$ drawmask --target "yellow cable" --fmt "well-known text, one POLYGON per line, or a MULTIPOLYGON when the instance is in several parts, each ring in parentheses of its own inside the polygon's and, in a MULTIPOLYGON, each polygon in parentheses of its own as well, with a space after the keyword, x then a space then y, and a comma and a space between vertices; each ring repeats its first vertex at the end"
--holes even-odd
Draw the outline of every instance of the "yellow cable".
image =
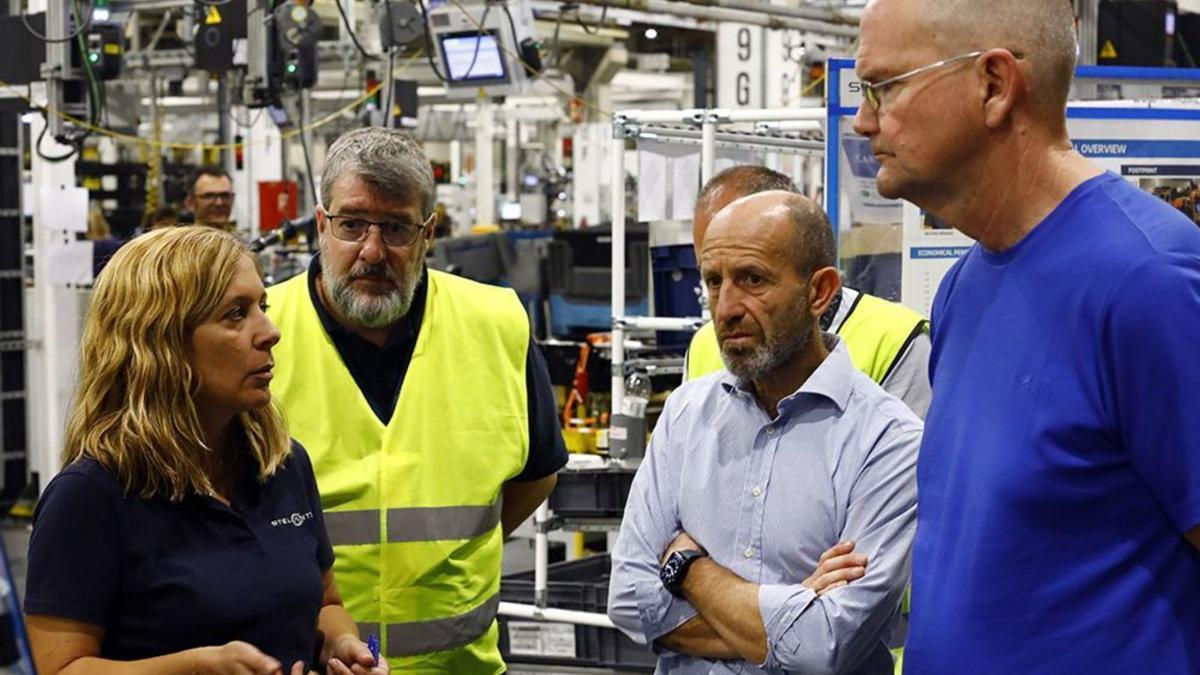
MULTIPOLYGON (((57 116, 91 132, 138 145, 164 149, 209 150, 228 150, 245 147, 246 143, 212 144, 151 141, 134 135, 94 125, 64 112, 40 105, 13 85, 0 79, 0 86, 6 89, 38 110, 57 116)), ((291 129, 280 134, 281 139, 290 138, 306 132, 314 130, 332 122, 346 112, 361 105, 378 92, 386 83, 381 81, 357 99, 337 110, 304 127, 291 129)), ((402 72, 421 56, 422 51, 418 50, 396 72, 402 72)), ((263 139, 262 143, 267 144, 269 139, 263 139)))
POLYGON ((827 70, 801 91, 800 97, 803 97, 809 93, 818 86, 825 82, 827 70))

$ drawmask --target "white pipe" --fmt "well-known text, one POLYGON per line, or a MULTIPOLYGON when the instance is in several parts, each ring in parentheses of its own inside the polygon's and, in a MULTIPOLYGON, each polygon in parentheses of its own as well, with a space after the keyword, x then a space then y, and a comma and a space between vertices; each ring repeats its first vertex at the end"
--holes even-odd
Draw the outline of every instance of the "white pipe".
POLYGON ((548 565, 548 534, 546 530, 546 525, 551 518, 547 499, 540 504, 535 513, 534 521, 535 531, 535 589, 534 596, 536 605, 540 608, 545 607, 547 599, 548 565))
POLYGON ((511 203, 515 203, 518 199, 518 186, 519 124, 517 119, 513 116, 509 116, 506 121, 505 167, 506 189, 506 200, 511 203))
POLYGON ((670 331, 696 331, 705 321, 701 318, 649 317, 641 317, 632 316, 623 318, 618 321, 628 328, 635 329, 670 331))
POLYGON ((708 117, 715 117, 719 123, 758 122, 777 122, 802 120, 825 121, 827 113, 824 108, 811 107, 807 108, 723 109, 646 110, 624 110, 617 113, 618 120, 627 125, 638 124, 675 123, 702 124, 708 117))
MULTIPOLYGON (((795 29, 825 35, 834 35, 855 38, 859 31, 857 26, 835 24, 809 19, 770 13, 776 6, 765 3, 762 11, 688 4, 677 0, 635 0, 621 8, 679 17, 688 17, 719 22, 730 22, 764 26, 775 29, 795 29)), ((602 6, 608 4, 610 0, 581 0, 582 4, 602 6)))
POLYGON ((625 272, 626 264, 625 245, 626 241, 625 222, 625 176, 624 165, 625 143, 624 131, 621 125, 616 124, 614 134, 611 160, 612 178, 611 194, 612 200, 612 312, 613 320, 611 366, 611 400, 610 409, 613 414, 621 413, 624 395, 624 379, 623 370, 625 358, 624 349, 625 330, 619 320, 625 315, 625 272))
MULTIPOLYGON (((798 139, 772 135, 755 135, 724 132, 717 131, 714 135, 716 145, 752 145, 764 148, 775 148, 795 154, 807 154, 824 153, 825 147, 822 141, 798 139)), ((661 139, 703 140, 703 132, 694 129, 655 127, 646 127, 638 130, 638 138, 652 140, 661 139)))
POLYGON ((498 611, 500 615, 513 617, 600 627, 607 628, 616 628, 607 615, 580 611, 546 608, 541 608, 529 605, 506 602, 500 602, 498 611))
POLYGON ((808 120, 825 121, 827 113, 824 108, 766 108, 762 109, 715 110, 709 111, 723 122, 733 123, 746 122, 776 122, 800 120, 808 120))
POLYGON ((706 185, 715 173, 715 148, 717 119, 712 116, 707 116, 702 124, 701 167, 701 186, 706 185))
POLYGON ((682 124, 693 124, 696 120, 696 116, 704 111, 693 109, 683 110, 629 110, 617 112, 617 116, 622 123, 629 124, 675 123, 682 124))
POLYGON ((823 125, 820 121, 812 120, 789 120, 791 121, 761 122, 756 124, 756 131, 763 133, 790 131, 822 131, 823 125))
POLYGON ((476 224, 485 225, 495 224, 495 197, 493 140, 494 109, 491 99, 481 95, 477 105, 477 122, 475 138, 475 154, 476 224))

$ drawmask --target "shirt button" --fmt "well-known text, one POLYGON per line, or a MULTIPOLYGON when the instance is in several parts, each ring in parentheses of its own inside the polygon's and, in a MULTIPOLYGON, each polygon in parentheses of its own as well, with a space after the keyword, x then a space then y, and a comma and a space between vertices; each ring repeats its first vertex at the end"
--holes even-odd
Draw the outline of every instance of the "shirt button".
POLYGON ((773 436, 776 432, 776 428, 773 426, 768 426, 766 430, 767 435, 769 436, 773 436))
POLYGON ((752 494, 754 497, 758 497, 762 495, 762 490, 760 486, 756 486, 751 490, 752 494))
POLYGON ((744 556, 747 558, 751 558, 754 556, 754 552, 753 548, 747 548, 744 552, 744 556))

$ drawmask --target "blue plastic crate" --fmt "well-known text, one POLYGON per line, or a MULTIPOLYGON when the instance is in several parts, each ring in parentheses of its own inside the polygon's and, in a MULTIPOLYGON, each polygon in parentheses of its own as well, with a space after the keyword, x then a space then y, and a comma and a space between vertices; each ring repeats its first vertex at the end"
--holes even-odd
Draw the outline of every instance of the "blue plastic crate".
MULTIPOLYGON (((700 273, 693 246, 689 245, 659 246, 651 249, 651 257, 654 283, 655 313, 661 317, 700 317, 703 309, 702 303, 700 273)), ((659 331, 657 335, 658 346, 670 348, 686 348, 691 339, 691 332, 659 331)))

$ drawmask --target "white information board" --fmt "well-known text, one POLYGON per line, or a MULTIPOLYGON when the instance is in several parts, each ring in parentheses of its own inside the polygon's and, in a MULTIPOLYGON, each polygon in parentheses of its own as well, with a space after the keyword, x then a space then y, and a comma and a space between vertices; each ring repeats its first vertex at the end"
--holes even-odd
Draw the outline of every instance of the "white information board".
MULTIPOLYGON (((1196 207, 1200 194, 1200 103, 1166 108, 1130 107, 1117 108, 1071 107, 1068 116, 1068 131, 1077 150, 1097 164, 1174 205, 1200 225, 1196 207)), ((968 250, 974 241, 907 202, 904 208, 904 253, 902 269, 902 303, 929 317, 938 286, 954 262, 968 250)))
POLYGON ((764 27, 746 24, 720 23, 717 30, 717 108, 765 108, 764 55, 764 27))

